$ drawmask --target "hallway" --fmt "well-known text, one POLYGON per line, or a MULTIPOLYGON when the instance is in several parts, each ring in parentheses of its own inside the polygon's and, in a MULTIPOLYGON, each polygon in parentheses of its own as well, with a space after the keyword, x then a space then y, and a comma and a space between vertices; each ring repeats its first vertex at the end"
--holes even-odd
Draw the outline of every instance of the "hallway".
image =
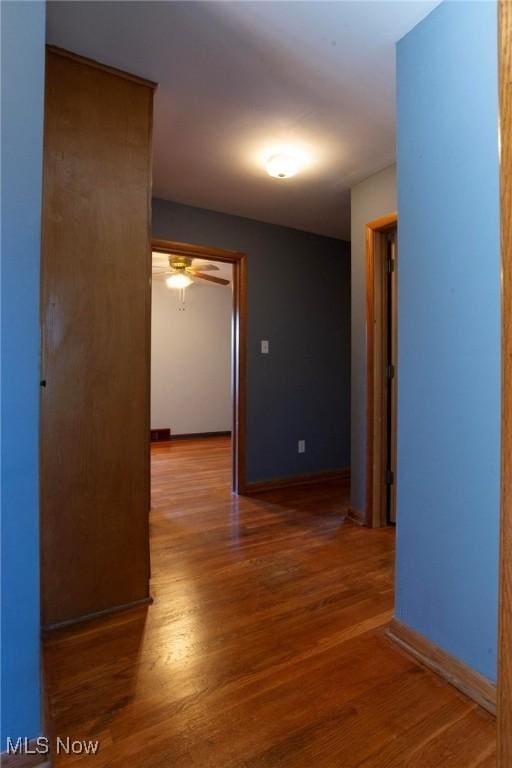
POLYGON ((56 757, 56 764, 119 768, 353 768, 493 768, 495 721, 457 691, 395 649, 383 634, 393 608, 394 530, 385 529, 369 531, 344 520, 349 492, 336 482, 270 492, 254 497, 233 497, 230 492, 230 444, 226 437, 155 444, 152 449, 152 496, 151 529, 153 605, 54 633, 45 643, 45 668, 52 736, 99 739, 99 752, 94 756, 56 757))

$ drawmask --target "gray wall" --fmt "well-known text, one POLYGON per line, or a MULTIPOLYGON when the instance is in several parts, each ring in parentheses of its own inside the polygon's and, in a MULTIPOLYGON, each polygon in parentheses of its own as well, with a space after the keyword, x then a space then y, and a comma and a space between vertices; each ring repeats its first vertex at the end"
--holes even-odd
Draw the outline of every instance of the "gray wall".
POLYGON ((350 247, 346 242, 252 220, 156 199, 153 203, 153 236, 222 248, 242 250, 248 256, 247 478, 248 482, 348 467, 350 460, 350 247), (260 339, 270 340, 270 355, 260 355, 259 348, 260 339), (297 442, 306 439, 306 454, 297 454, 297 442))
POLYGON ((367 391, 366 370, 366 301, 365 250, 365 227, 368 222, 396 211, 396 167, 393 165, 373 175, 351 189, 351 209, 352 337, 351 385, 351 503, 357 510, 364 511, 366 504, 366 395, 367 391))

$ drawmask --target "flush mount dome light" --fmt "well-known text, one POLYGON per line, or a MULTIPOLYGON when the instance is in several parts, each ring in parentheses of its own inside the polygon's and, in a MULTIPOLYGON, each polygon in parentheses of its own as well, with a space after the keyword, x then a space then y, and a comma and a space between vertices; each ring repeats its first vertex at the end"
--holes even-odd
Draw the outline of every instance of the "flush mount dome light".
POLYGON ((266 162, 266 170, 270 176, 281 179, 288 178, 295 175, 299 169, 299 162, 297 158, 290 154, 286 153, 276 153, 269 157, 266 162))
POLYGON ((185 274, 181 273, 177 273, 169 276, 165 281, 168 288, 182 290, 192 284, 193 280, 185 274))

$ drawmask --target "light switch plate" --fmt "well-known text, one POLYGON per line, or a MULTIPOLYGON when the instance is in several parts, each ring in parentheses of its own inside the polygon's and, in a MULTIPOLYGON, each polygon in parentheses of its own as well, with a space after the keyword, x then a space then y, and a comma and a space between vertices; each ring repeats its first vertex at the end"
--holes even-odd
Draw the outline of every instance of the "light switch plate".
POLYGON ((298 443, 298 453, 305 453, 306 451, 306 441, 304 440, 299 440, 298 443))
POLYGON ((269 341, 267 340, 261 340, 261 353, 264 354, 268 354, 269 352, 269 341))

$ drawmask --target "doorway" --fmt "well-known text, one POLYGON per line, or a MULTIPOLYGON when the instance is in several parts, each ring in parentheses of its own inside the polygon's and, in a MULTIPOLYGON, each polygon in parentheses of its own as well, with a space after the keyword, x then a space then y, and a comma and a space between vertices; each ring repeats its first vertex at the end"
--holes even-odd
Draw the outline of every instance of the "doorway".
MULTIPOLYGON (((246 333, 247 326, 246 313, 246 256, 242 252, 213 248, 205 246, 157 239, 152 239, 152 250, 174 257, 183 257, 188 260, 199 259, 203 261, 224 263, 232 265, 232 330, 231 334, 232 390, 232 492, 239 494, 244 494, 246 486, 245 447, 246 443, 246 333)), ((204 394, 208 397, 208 385, 205 381, 204 394)), ((205 278, 212 281, 212 275, 205 278)))
POLYGON ((394 524, 396 520, 396 435, 397 411, 397 215, 394 213, 368 223, 366 227, 367 331, 367 498, 365 523, 369 527, 378 527, 394 524))

